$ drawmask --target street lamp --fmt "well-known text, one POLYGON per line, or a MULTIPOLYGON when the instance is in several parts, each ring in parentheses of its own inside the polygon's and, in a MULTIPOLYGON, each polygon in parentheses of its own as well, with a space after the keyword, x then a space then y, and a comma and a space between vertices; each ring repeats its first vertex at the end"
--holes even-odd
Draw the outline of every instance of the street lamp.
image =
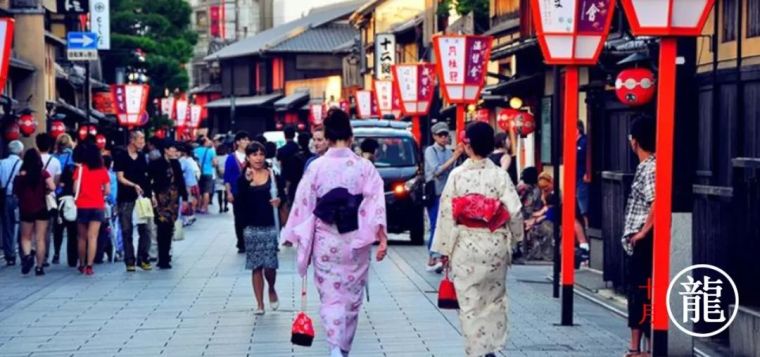
MULTIPOLYGON (((561 325, 573 326, 574 254, 574 233, 576 191, 576 125, 578 114, 579 66, 596 64, 602 48, 609 32, 614 10, 614 0, 531 0, 533 19, 539 43, 546 63, 550 65, 565 65, 563 125, 563 168, 564 176, 562 190, 562 253, 561 263, 562 299, 561 325)), ((555 258, 555 284, 557 280, 556 271, 557 263, 555 258)), ((554 88, 555 95, 559 94, 559 88, 554 88)))
POLYGON ((673 144, 674 136, 676 73, 677 36, 699 36, 715 0, 622 0, 622 5, 631 25, 632 34, 637 35, 661 36, 660 47, 657 109, 655 186, 654 225, 652 287, 652 305, 653 356, 667 356, 668 319, 667 306, 667 290, 669 285, 672 196, 673 144))
POLYGON ((414 136, 418 143, 422 144, 422 137, 420 121, 420 116, 424 116, 428 114, 430 109, 434 88, 434 64, 419 63, 421 64, 413 64, 393 65, 392 70, 394 74, 394 85, 400 97, 401 108, 406 115, 412 116, 412 131, 414 136))

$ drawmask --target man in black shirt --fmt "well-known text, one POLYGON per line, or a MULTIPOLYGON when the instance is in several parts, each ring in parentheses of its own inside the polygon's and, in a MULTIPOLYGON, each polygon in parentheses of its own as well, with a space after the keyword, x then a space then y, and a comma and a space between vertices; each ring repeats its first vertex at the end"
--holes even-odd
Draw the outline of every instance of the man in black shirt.
POLYGON ((289 181, 290 189, 286 191, 288 201, 292 203, 295 198, 295 192, 304 174, 306 163, 314 154, 310 151, 309 146, 311 135, 306 132, 300 132, 298 138, 298 142, 299 150, 290 158, 285 162, 281 163, 283 166, 283 173, 287 173, 287 176, 282 177, 289 181))
POLYGON ((289 162, 299 150, 299 145, 294 141, 296 132, 295 127, 289 126, 284 129, 284 133, 286 144, 282 147, 278 149, 276 157, 280 164, 281 170, 281 174, 285 181, 286 192, 290 198, 291 192, 296 190, 293 179, 294 173, 289 172, 289 162))
MULTIPOLYGON (((134 228, 132 219, 136 201, 139 196, 151 198, 150 182, 147 175, 148 167, 145 155, 142 151, 145 146, 145 135, 140 131, 133 131, 130 135, 130 139, 127 150, 116 155, 114 165, 118 183, 117 206, 118 215, 123 237, 126 271, 131 272, 136 270, 136 260, 132 236, 134 228)), ((137 225, 139 236, 137 259, 142 270, 152 270, 149 260, 150 236, 147 224, 142 223, 137 225)))

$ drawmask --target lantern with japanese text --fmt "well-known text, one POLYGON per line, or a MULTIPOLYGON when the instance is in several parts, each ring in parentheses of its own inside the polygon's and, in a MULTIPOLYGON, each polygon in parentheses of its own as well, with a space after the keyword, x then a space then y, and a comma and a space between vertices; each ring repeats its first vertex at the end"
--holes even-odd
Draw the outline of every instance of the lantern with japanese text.
POLYGON ((535 119, 533 115, 526 111, 509 108, 501 110, 498 116, 497 123, 500 128, 506 132, 513 132, 523 138, 535 131, 535 119))
POLYGON ((512 124, 511 119, 511 113, 508 112, 511 110, 515 110, 513 109, 505 109, 501 111, 500 111, 498 115, 497 116, 497 124, 502 131, 509 133, 512 129, 511 124, 512 124))
POLYGON ((376 99, 377 109, 381 117, 392 116, 396 119, 399 119, 401 115, 401 100, 398 91, 394 86, 392 80, 374 80, 374 92, 376 99))
POLYGON ((678 36, 696 37, 700 35, 715 1, 711 0, 620 0, 631 27, 631 32, 636 36, 661 36, 660 43, 657 83, 657 93, 656 148, 657 156, 655 172, 655 188, 654 223, 651 318, 652 326, 652 356, 663 356, 668 354, 668 290, 671 276, 670 271, 673 168, 674 157, 675 117, 676 65, 678 36))
POLYGON ((19 125, 15 122, 11 122, 6 128, 4 134, 4 138, 8 141, 18 140, 20 137, 20 132, 19 125))
POLYGON ((18 123, 21 134, 25 137, 31 136, 37 129, 37 125, 36 121, 31 113, 26 113, 19 116, 18 123))
POLYGON ((176 104, 175 98, 171 96, 161 99, 160 104, 161 110, 161 114, 165 116, 170 119, 175 119, 176 109, 175 102, 176 104))
POLYGON ((103 150, 105 149, 107 144, 107 140, 105 136, 101 134, 97 134, 95 138, 95 142, 98 149, 103 150))
POLYGON ((437 60, 436 67, 444 98, 450 103, 457 105, 456 131, 460 132, 464 130, 465 116, 465 109, 464 105, 477 102, 484 85, 487 66, 490 56, 493 40, 492 36, 460 35, 441 35, 433 37, 433 43, 437 60))
POLYGON ((309 108, 310 108, 310 120, 313 125, 320 125, 323 123, 325 115, 325 106, 322 104, 311 104, 309 108))
POLYGON ((114 111, 118 119, 120 125, 125 127, 132 128, 143 125, 149 93, 149 85, 140 84, 122 84, 110 86, 113 100, 114 111))
POLYGON ((64 122, 59 120, 56 120, 51 122, 50 127, 50 134, 53 139, 56 139, 61 135, 65 133, 66 129, 64 122))
POLYGON ((360 90, 356 92, 355 98, 356 98, 357 117, 363 119, 370 118, 377 115, 375 108, 375 96, 371 90, 360 90))
MULTIPOLYGON (((563 144, 562 149, 564 179, 562 189, 564 202, 576 202, 576 178, 575 174, 577 163, 576 146, 576 123, 579 116, 578 108, 579 66, 596 64, 609 32, 615 7, 614 0, 530 0, 531 10, 537 38, 546 64, 555 65, 566 65, 564 79, 563 118, 570 118, 563 123, 563 144)), ((562 240, 561 256, 570 258, 561 260, 561 268, 556 270, 562 273, 561 279, 555 276, 555 281, 561 280, 562 288, 562 303, 561 324, 565 326, 573 326, 574 243, 572 239, 562 240)), ((562 205, 561 220, 562 224, 561 233, 563 237, 572 237, 574 233, 575 214, 574 205, 562 205)))
POLYGON ((175 103, 175 114, 176 126, 180 128, 186 127, 189 121, 190 113, 190 105, 187 99, 178 99, 175 103))
POLYGON ((202 114, 203 107, 200 105, 196 104, 192 104, 191 106, 190 104, 190 119, 188 124, 188 128, 189 127, 193 129, 197 129, 200 126, 202 114))
POLYGON ((14 34, 15 20, 10 17, 0 18, 0 41, 3 41, 0 44, 0 66, 0 94, 3 94, 8 76, 8 72, 11 56, 14 34))
POLYGON ((412 116, 412 130, 415 138, 420 142, 422 138, 419 119, 420 116, 428 115, 434 91, 434 65, 422 63, 420 64, 411 64, 393 65, 394 78, 393 82, 396 90, 400 98, 401 108, 404 114, 412 116))
POLYGON ((643 68, 633 68, 624 70, 619 73, 615 82, 615 89, 617 97, 621 103, 634 107, 645 105, 653 99, 655 92, 655 83, 654 74, 650 70, 643 68))

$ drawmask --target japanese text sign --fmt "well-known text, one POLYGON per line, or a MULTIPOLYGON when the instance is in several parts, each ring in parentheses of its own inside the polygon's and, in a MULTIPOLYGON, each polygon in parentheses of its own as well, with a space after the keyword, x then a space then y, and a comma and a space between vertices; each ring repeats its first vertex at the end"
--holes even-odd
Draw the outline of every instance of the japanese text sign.
POLYGON ((714 4, 715 0, 621 0, 623 8, 631 25, 632 33, 637 36, 699 36, 714 4))
POLYGON ((203 106, 196 104, 191 104, 190 107, 189 119, 189 123, 188 127, 192 128, 194 129, 199 127, 201 120, 203 106))
POLYGON ((375 106, 376 108, 375 98, 371 90, 358 90, 355 96, 356 100, 357 112, 357 118, 369 118, 375 115, 377 115, 375 106))
POLYGON ((434 65, 430 64, 405 64, 401 65, 394 65, 394 84, 400 96, 401 104, 404 113, 408 115, 427 115, 429 111, 434 91, 434 65))
POLYGON ((320 104, 311 104, 310 108, 310 112, 312 124, 316 125, 320 125, 324 122, 325 109, 324 105, 320 104))
POLYGON ((397 119, 401 116, 401 108, 400 97, 397 90, 394 87, 392 81, 388 80, 374 80, 374 91, 377 102, 377 109, 381 117, 388 115, 392 115, 397 119))
POLYGON ((375 37, 375 79, 388 80, 392 78, 392 66, 395 62, 396 51, 395 50, 396 45, 395 34, 377 34, 375 37))
POLYGON ((176 108, 175 108, 177 127, 183 127, 187 126, 191 114, 190 111, 190 107, 189 102, 185 99, 178 99, 175 103, 176 108))
POLYGON ((130 127, 138 126, 143 124, 143 119, 148 101, 149 89, 149 85, 141 85, 129 84, 127 85, 111 85, 111 91, 113 102, 113 109, 119 121, 119 125, 130 127))
POLYGON ((171 97, 162 98, 161 101, 161 113, 170 119, 174 119, 176 114, 176 106, 175 108, 176 103, 175 98, 170 96, 171 97))
POLYGON ((445 99, 450 103, 457 104, 463 104, 472 103, 477 101, 484 83, 493 40, 491 36, 455 35, 445 35, 434 37, 434 46, 436 53, 438 77, 441 83, 445 99))
POLYGON ((537 30, 537 36, 547 64, 562 65, 590 65, 596 63, 608 34, 613 16, 614 7, 614 0, 531 0, 534 15, 533 20, 537 30))

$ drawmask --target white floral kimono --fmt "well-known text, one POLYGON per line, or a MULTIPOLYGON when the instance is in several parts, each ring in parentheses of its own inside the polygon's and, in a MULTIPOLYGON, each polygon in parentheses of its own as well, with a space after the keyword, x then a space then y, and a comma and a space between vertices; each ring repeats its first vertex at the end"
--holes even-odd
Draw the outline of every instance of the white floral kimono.
POLYGON ((460 307, 459 316, 466 342, 465 353, 469 356, 481 356, 491 353, 495 353, 505 347, 507 335, 507 311, 506 278, 507 268, 511 262, 512 246, 523 239, 523 229, 520 199, 506 170, 501 169, 487 159, 476 161, 469 159, 451 173, 441 197, 440 208, 432 250, 449 257, 451 269, 451 278, 454 283, 460 307), (452 199, 467 194, 477 194, 499 199, 510 214, 510 219, 506 225, 493 232, 486 228, 473 228, 457 225, 453 218, 452 207, 452 199))

